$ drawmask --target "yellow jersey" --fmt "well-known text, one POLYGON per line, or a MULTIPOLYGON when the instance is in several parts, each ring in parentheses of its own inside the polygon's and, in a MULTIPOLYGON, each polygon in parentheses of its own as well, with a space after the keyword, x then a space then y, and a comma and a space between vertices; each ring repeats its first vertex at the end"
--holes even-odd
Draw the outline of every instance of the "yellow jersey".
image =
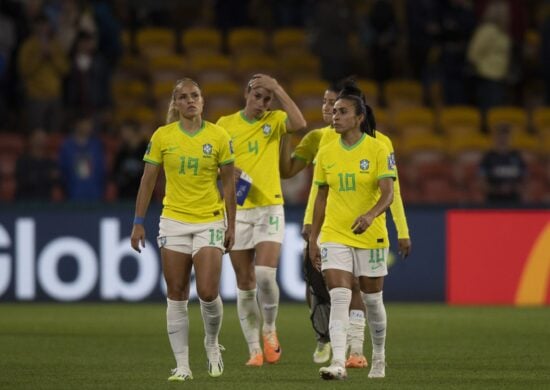
POLYGON ((356 218, 370 210, 378 201, 381 193, 377 182, 384 178, 395 178, 395 165, 386 146, 381 142, 363 133, 360 139, 353 146, 348 146, 343 143, 340 137, 320 149, 317 156, 314 179, 316 185, 329 185, 324 223, 321 230, 320 243, 332 242, 358 248, 372 249, 389 247, 388 233, 386 226, 385 212, 378 216, 364 233, 358 235, 354 234, 351 228, 356 218))
POLYGON ((179 221, 191 223, 205 223, 224 219, 224 205, 216 183, 218 172, 218 167, 234 162, 234 156, 229 134, 222 128, 204 120, 201 129, 194 133, 190 133, 183 129, 179 121, 160 127, 153 133, 145 154, 143 160, 154 165, 163 165, 166 178, 166 186, 163 207, 162 216, 179 221))
POLYGON ((235 165, 242 170, 252 178, 252 185, 243 205, 237 209, 247 209, 264 206, 284 204, 281 187, 279 165, 280 141, 282 135, 286 133, 286 126, 287 114, 279 110, 266 111, 261 119, 250 120, 245 117, 242 111, 226 116, 221 117, 216 124, 226 129, 232 139, 235 153, 235 165))

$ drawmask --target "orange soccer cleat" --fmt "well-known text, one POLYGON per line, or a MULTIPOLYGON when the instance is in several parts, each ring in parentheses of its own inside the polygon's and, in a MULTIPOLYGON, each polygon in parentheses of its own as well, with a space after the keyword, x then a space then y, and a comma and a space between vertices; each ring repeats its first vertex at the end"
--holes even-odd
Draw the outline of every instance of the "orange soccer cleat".
POLYGON ((269 363, 273 364, 279 362, 280 358, 282 352, 277 336, 276 332, 269 332, 263 336, 264 346, 264 352, 265 360, 269 363))

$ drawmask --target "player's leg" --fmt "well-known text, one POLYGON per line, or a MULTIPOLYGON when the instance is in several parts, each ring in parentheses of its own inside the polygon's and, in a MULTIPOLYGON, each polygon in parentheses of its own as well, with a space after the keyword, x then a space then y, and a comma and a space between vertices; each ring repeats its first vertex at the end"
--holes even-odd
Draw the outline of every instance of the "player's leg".
POLYGON ((346 361, 346 368, 362 368, 367 367, 368 363, 363 351, 365 331, 365 307, 362 298, 358 279, 354 278, 350 308, 350 320, 347 338, 347 343, 349 350, 349 355, 346 361))
POLYGON ((263 318, 262 332, 264 344, 264 356, 267 362, 276 363, 280 359, 282 350, 276 333, 276 322, 278 311, 280 294, 276 276, 281 246, 284 236, 284 208, 280 206, 274 206, 260 207, 254 210, 256 222, 254 227, 255 259, 255 269, 258 292, 258 300, 263 318))
POLYGON ((381 248, 377 249, 368 249, 361 251, 359 266, 360 272, 359 281, 363 299, 366 309, 367 319, 373 350, 372 354, 371 369, 369 373, 369 378, 381 378, 385 377, 385 347, 387 323, 387 319, 385 307, 383 301, 383 290, 384 276, 387 275, 387 266, 388 248, 381 248))
POLYGON ((322 268, 329 291, 331 306, 329 324, 329 330, 333 355, 331 365, 327 367, 323 367, 318 371, 323 379, 343 379, 348 376, 345 367, 345 360, 347 331, 349 324, 349 308, 351 300, 351 290, 353 282, 353 254, 352 249, 343 245, 335 244, 323 244, 321 249, 322 263, 322 268))

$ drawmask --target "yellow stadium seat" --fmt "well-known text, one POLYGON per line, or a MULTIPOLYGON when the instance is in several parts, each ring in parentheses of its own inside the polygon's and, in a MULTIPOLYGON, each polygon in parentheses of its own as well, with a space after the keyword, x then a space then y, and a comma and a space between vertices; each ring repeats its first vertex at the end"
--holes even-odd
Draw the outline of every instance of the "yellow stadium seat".
POLYGON ((545 133, 550 133, 550 107, 542 107, 534 110, 532 116, 533 126, 536 132, 540 134, 545 133))
POLYGON ((303 53, 301 54, 278 59, 278 68, 282 76, 288 80, 297 79, 319 79, 320 63, 318 58, 309 54, 303 53))
POLYGON ((205 100, 205 109, 209 112, 213 111, 217 112, 225 107, 235 108, 234 107, 239 107, 244 98, 244 91, 237 83, 227 80, 229 81, 206 82, 201 85, 202 94, 205 100))
POLYGON ((140 30, 139 29, 136 35, 136 41, 137 47, 140 53, 147 58, 151 58, 158 55, 173 54, 175 50, 175 33, 172 29, 157 27, 148 27, 140 30))
POLYGON ((157 101, 161 100, 170 99, 175 85, 175 80, 169 81, 171 80, 160 80, 153 83, 153 96, 157 101))
POLYGON ((265 54, 246 54, 235 58, 235 69, 234 69, 236 76, 246 82, 253 75, 259 73, 273 75, 277 69, 277 65, 273 57, 265 54))
POLYGON ((481 124, 482 120, 480 111, 477 108, 468 106, 453 106, 453 107, 442 108, 440 115, 440 123, 443 130, 447 134, 458 134, 463 135, 479 133, 481 130, 481 124))
POLYGON ((272 38, 273 48, 275 52, 279 56, 281 56, 304 53, 309 51, 306 32, 302 29, 294 28, 283 28, 275 31, 272 38))
POLYGON ((174 81, 184 76, 186 68, 185 58, 177 55, 164 55, 162 56, 157 56, 149 59, 148 68, 151 76, 154 81, 159 80, 170 80, 174 81))
POLYGON ((316 107, 310 107, 302 109, 302 113, 307 123, 307 129, 313 129, 322 128, 328 125, 324 122, 322 113, 321 106, 316 107))
POLYGON ((357 79, 357 85, 365 95, 367 103, 374 109, 379 105, 379 95, 377 83, 372 80, 364 79, 357 79))
POLYGON ((396 113, 394 119, 394 124, 397 131, 402 137, 413 137, 419 134, 431 134, 435 132, 435 124, 436 126, 435 115, 431 109, 420 107, 415 108, 404 108, 396 113))
POLYGON ((488 126, 491 132, 500 124, 509 124, 512 128, 514 132, 523 132, 527 130, 528 120, 527 114, 524 109, 518 107, 508 106, 503 107, 497 107, 489 109, 487 116, 488 126))
POLYGON ((267 37, 264 29, 250 28, 237 28, 229 31, 228 38, 228 46, 229 50, 232 55, 253 54, 261 54, 266 51, 267 41, 267 37))
POLYGON ((301 109, 314 108, 320 111, 322 103, 323 96, 328 86, 325 81, 313 79, 298 80, 291 81, 289 91, 290 95, 301 109))
POLYGON ((149 91, 147 85, 143 82, 139 80, 119 79, 114 79, 112 87, 113 95, 116 106, 136 106, 142 104, 147 100, 149 91))
POLYGON ((210 28, 190 28, 183 32, 181 40, 182 45, 185 51, 189 56, 205 54, 219 54, 221 51, 222 37, 220 31, 210 28))
POLYGON ((420 107, 423 103, 423 91, 420 82, 413 80, 388 80, 384 86, 384 95, 387 106, 391 109, 399 109, 405 107, 420 107))
POLYGON ((208 106, 208 102, 207 102, 204 115, 205 119, 215 123, 220 117, 232 114, 242 109, 242 105, 233 105, 235 106, 226 105, 218 107, 212 107, 208 106))
POLYGON ((128 108, 117 108, 115 112, 115 119, 118 125, 127 120, 133 120, 139 123, 144 124, 151 124, 155 122, 157 118, 154 111, 148 106, 141 105, 136 107, 128 108))
POLYGON ((190 58, 189 69, 192 74, 197 80, 201 84, 206 81, 215 81, 230 80, 232 77, 232 64, 229 58, 222 55, 210 54, 208 55, 194 56, 190 58))

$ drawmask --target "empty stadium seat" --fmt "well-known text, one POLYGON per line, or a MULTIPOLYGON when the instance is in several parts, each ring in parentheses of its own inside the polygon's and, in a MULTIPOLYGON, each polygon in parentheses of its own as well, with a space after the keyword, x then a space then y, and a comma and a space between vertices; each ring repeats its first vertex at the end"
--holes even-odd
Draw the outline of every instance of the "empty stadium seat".
POLYGON ((152 58, 161 55, 170 55, 175 53, 175 48, 176 36, 174 30, 168 28, 156 27, 146 27, 137 31, 136 36, 136 40, 137 48, 141 55, 147 58, 152 58))
POLYGON ((265 53, 267 46, 268 39, 265 30, 257 28, 248 27, 244 28, 238 28, 230 30, 228 36, 228 46, 229 50, 232 55, 253 54, 260 54, 265 53))
POLYGON ((184 31, 181 37, 181 42, 185 53, 190 56, 209 54, 220 54, 221 52, 222 37, 219 30, 211 28, 198 27, 196 28, 191 28, 184 31))

